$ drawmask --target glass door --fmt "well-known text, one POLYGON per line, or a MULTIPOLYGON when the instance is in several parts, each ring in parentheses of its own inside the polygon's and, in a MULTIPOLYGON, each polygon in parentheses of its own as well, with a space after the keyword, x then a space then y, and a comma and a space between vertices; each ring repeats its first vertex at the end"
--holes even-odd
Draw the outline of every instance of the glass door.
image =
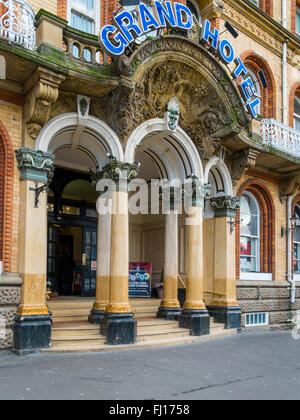
POLYGON ((49 225, 48 230, 48 248, 47 271, 47 290, 51 289, 52 292, 58 292, 58 283, 57 274, 58 270, 59 250, 59 228, 53 225, 49 225))
POLYGON ((97 257, 97 230, 92 228, 84 228, 83 235, 83 273, 82 292, 82 296, 90 297, 94 297, 96 294, 96 279, 97 257))

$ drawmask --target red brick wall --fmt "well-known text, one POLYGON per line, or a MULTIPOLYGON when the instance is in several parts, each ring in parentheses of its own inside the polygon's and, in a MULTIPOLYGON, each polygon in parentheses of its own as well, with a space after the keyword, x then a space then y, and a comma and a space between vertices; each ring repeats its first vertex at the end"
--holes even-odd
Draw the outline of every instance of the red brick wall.
POLYGON ((12 237, 12 224, 13 202, 13 188, 14 166, 14 154, 11 140, 5 127, 0 120, 0 259, 4 264, 3 271, 9 272, 11 269, 11 259, 12 237))
POLYGON ((67 19, 67 0, 57 0, 57 8, 58 16, 64 19, 67 19))

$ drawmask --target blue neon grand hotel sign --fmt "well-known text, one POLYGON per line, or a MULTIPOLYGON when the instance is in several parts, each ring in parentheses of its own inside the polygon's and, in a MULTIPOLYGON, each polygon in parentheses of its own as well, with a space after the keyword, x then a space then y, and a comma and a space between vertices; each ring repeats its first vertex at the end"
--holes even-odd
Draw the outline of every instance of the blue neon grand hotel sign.
MULTIPOLYGON (((107 54, 111 56, 119 56, 123 54, 126 48, 138 38, 154 30, 158 30, 168 28, 175 28, 181 30, 187 31, 191 29, 193 25, 193 19, 192 14, 188 7, 180 3, 167 1, 163 4, 159 1, 155 1, 152 8, 147 7, 144 3, 140 4, 135 11, 123 11, 113 17, 113 24, 104 26, 99 35, 99 42, 107 54)), ((248 111, 254 119, 257 117, 257 109, 260 105, 261 100, 257 97, 257 93, 253 82, 241 58, 235 55, 234 49, 231 43, 226 39, 219 40, 219 29, 212 29, 210 21, 206 20, 203 24, 200 38, 200 42, 204 44, 210 43, 210 48, 220 59, 227 66, 233 63, 235 67, 231 74, 234 80, 242 80, 238 84, 238 88, 248 111)))

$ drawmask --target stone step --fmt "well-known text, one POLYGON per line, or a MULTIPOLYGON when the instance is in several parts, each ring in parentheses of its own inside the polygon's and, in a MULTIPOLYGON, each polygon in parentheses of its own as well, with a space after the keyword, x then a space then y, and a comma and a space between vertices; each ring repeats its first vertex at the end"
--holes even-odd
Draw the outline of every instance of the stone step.
POLYGON ((159 330, 142 332, 138 333, 137 340, 139 342, 162 340, 170 338, 186 337, 190 336, 190 331, 186 329, 176 328, 168 329, 164 328, 166 329, 159 330))
POLYGON ((56 315, 52 316, 53 323, 64 322, 69 322, 88 321, 88 316, 84 315, 72 316, 54 316, 56 315))
POLYGON ((84 335, 75 337, 61 337, 53 339, 52 338, 51 344, 52 348, 63 347, 89 346, 103 345, 106 341, 106 337, 102 336, 99 334, 95 335, 88 336, 84 335))
POLYGON ((100 331, 100 328, 92 328, 74 327, 70 327, 68 328, 52 328, 52 332, 51 334, 52 340, 56 339, 57 338, 66 338, 64 339, 83 336, 87 337, 92 336, 99 335, 100 331))
POLYGON ((238 331, 234 330, 228 330, 222 329, 222 332, 216 331, 208 336, 196 337, 192 336, 171 338, 158 340, 149 341, 145 342, 145 341, 140 342, 130 345, 121 345, 117 346, 113 345, 90 345, 72 346, 68 345, 64 347, 63 346, 55 347, 50 347, 52 348, 42 350, 43 353, 77 353, 96 352, 119 351, 132 349, 155 348, 175 346, 204 342, 212 340, 224 338, 236 335, 238 331))
POLYGON ((168 321, 157 319, 147 320, 143 320, 143 318, 141 318, 141 322, 139 319, 138 322, 137 327, 138 333, 141 332, 154 331, 158 330, 162 330, 164 327, 168 329, 174 329, 178 328, 178 322, 174 321, 168 321))
POLYGON ((67 316, 75 316, 82 315, 89 316, 90 312, 90 309, 84 308, 79 308, 73 309, 75 308, 69 309, 70 308, 67 308, 63 309, 56 309, 52 311, 52 317, 67 316))

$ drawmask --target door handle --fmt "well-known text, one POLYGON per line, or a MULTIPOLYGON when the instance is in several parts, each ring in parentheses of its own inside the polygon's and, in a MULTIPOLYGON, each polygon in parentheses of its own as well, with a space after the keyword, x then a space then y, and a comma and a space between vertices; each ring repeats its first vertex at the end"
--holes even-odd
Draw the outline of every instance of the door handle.
POLYGON ((86 266, 86 254, 82 254, 82 265, 85 266, 86 266))

